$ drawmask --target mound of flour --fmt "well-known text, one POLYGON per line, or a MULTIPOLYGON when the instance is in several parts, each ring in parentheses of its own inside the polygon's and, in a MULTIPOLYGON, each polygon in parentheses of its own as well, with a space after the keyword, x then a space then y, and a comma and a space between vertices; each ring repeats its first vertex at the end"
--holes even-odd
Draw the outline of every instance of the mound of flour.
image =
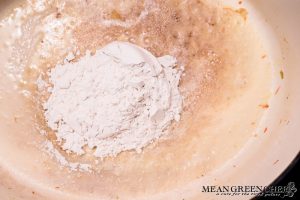
POLYGON ((181 75, 183 69, 176 68, 176 59, 170 56, 156 58, 148 51, 132 44, 123 42, 114 42, 97 51, 94 55, 87 54, 78 61, 74 62, 66 62, 53 68, 49 73, 49 81, 51 85, 49 98, 43 105, 45 118, 49 127, 55 131, 58 140, 64 150, 81 155, 85 153, 84 148, 88 147, 95 150, 93 154, 97 157, 114 156, 123 151, 130 150, 140 151, 145 146, 162 136, 172 121, 179 121, 182 108, 182 98, 178 87, 181 75))

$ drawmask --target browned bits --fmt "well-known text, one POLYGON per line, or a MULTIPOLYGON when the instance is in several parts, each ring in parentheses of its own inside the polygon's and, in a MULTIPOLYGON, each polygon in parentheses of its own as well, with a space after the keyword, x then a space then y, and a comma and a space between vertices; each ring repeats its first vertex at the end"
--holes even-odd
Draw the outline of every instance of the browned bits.
POLYGON ((241 15, 242 18, 246 21, 247 20, 248 12, 246 9, 242 8, 239 9, 234 12, 236 12, 241 15))
POLYGON ((178 23, 178 21, 179 23, 181 19, 178 13, 174 13, 172 16, 172 19, 176 22, 178 23))
POLYGON ((284 78, 284 73, 282 69, 280 72, 280 76, 283 81, 284 78))
POLYGON ((274 165, 276 165, 279 161, 280 160, 276 160, 273 164, 274 165))
POLYGON ((268 109, 269 107, 269 105, 267 104, 260 104, 259 106, 264 109, 268 109))
POLYGON ((57 12, 56 17, 57 19, 62 17, 62 14, 59 12, 57 12))
POLYGON ((115 10, 114 9, 111 13, 111 19, 118 20, 123 20, 123 17, 119 14, 121 13, 119 13, 115 10))
POLYGON ((276 96, 279 92, 281 88, 279 85, 275 92, 275 94, 276 96))

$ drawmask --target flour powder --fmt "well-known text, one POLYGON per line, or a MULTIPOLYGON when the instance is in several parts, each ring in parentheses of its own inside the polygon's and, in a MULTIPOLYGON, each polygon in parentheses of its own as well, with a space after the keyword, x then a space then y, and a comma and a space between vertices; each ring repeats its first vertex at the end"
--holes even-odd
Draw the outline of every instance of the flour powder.
POLYGON ((81 155, 85 153, 85 148, 95 149, 94 156, 99 157, 114 156, 123 151, 130 150, 140 151, 144 147, 163 135, 172 121, 179 121, 182 108, 182 98, 178 86, 183 69, 178 68, 175 57, 167 56, 157 58, 144 49, 132 44, 124 42, 114 42, 97 51, 93 56, 89 53, 76 62, 66 60, 64 64, 59 64, 49 72, 50 96, 43 105, 46 120, 49 127, 55 131, 58 141, 64 150, 81 155))

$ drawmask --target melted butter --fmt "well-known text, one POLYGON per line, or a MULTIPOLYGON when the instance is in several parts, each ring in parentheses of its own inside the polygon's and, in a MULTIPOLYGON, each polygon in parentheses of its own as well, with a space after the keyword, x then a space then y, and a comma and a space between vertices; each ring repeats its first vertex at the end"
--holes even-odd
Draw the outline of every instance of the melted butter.
MULTIPOLYGON (((69 160, 91 163, 96 173, 69 173, 66 169, 61 170, 57 162, 42 153, 37 144, 44 141, 45 137, 39 134, 38 128, 46 129, 49 133, 47 138, 55 143, 55 135, 45 125, 40 104, 40 96, 35 85, 36 78, 62 60, 65 54, 58 52, 52 58, 40 61, 36 68, 32 68, 32 62, 36 65, 37 61, 29 60, 22 71, 17 90, 12 86, 14 82, 1 70, 0 107, 1 113, 0 117, 1 135, 0 156, 17 168, 21 166, 31 178, 48 187, 68 183, 62 191, 76 194, 88 194, 97 197, 108 196, 112 193, 120 196, 135 197, 155 194, 180 187, 220 167, 229 159, 234 156, 253 135, 264 111, 258 106, 269 101, 272 77, 269 61, 260 57, 265 54, 261 39, 251 25, 238 12, 215 5, 212 1, 183 1, 176 0, 158 1, 123 1, 122 5, 115 0, 91 1, 66 1, 66 9, 60 12, 60 18, 67 14, 83 21, 73 31, 75 42, 80 52, 98 49, 110 42, 116 40, 132 42, 150 51, 157 56, 169 54, 177 58, 181 65, 185 66, 186 74, 182 79, 180 88, 184 97, 184 111, 181 122, 173 125, 171 135, 144 149, 143 153, 125 152, 114 158, 108 158, 95 165, 95 158, 90 156, 79 157, 60 151, 69 160), (17 91, 29 91, 31 95, 25 97, 17 91), (5 157, 6 153, 13 154, 10 158, 5 157)), ((58 11, 49 8, 53 13, 58 11)), ((33 48, 33 58, 35 49, 38 45, 33 48)))

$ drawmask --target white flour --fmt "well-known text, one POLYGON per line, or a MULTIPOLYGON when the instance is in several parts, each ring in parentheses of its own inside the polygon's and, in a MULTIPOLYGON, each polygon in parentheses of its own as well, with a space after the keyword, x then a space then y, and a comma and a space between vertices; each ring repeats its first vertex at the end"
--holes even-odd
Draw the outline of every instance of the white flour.
POLYGON ((51 86, 49 99, 44 103, 45 115, 48 126, 54 130, 58 140, 64 150, 81 155, 85 153, 84 148, 88 147, 95 150, 94 155, 97 157, 114 156, 123 151, 130 150, 140 151, 145 146, 162 136, 173 120, 179 121, 182 108, 182 99, 178 87, 182 70, 176 69, 176 59, 170 56, 165 56, 157 59, 150 52, 129 43, 121 42, 114 42, 99 50, 93 55, 88 54, 76 62, 65 61, 63 65, 58 65, 49 72, 51 86))
POLYGON ((47 152, 48 152, 51 157, 56 159, 59 163, 62 166, 67 167, 72 171, 81 171, 86 172, 86 171, 90 172, 91 170, 91 165, 87 164, 80 163, 76 162, 70 162, 56 149, 50 141, 46 141, 43 145, 43 149, 47 152))

